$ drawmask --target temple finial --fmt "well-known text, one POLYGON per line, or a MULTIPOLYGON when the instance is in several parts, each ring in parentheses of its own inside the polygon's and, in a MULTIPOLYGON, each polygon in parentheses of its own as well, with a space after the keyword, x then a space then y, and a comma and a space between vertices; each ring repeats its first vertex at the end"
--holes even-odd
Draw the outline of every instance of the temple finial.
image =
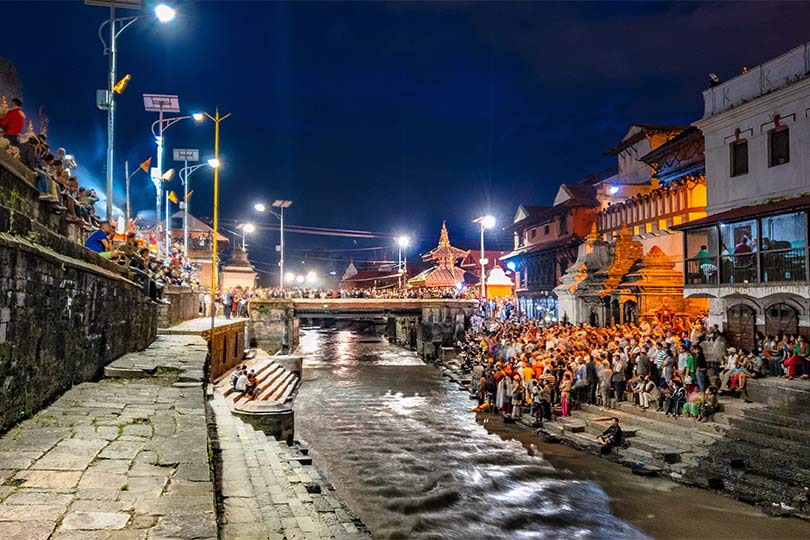
POLYGON ((444 220, 443 223, 440 235, 439 246, 447 247, 451 245, 450 244, 448 232, 446 226, 446 220, 444 220))

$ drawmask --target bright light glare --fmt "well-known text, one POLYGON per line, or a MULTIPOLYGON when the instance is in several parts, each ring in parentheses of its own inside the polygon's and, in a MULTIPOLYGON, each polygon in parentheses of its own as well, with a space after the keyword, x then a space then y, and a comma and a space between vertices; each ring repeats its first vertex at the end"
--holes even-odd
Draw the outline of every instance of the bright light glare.
POLYGON ((313 271, 311 271, 306 274, 306 281, 309 283, 314 283, 317 279, 317 274, 313 271))
POLYGON ((202 122, 204 119, 204 115, 205 114, 197 112, 199 113, 193 113, 192 115, 193 119, 197 122, 202 122))
POLYGON ((297 275, 295 279, 296 283, 303 283, 304 279, 304 276, 300 275, 297 275))
POLYGON ((255 232, 255 225, 251 223, 247 223, 243 225, 242 230, 246 233, 251 233, 255 232))
POLYGON ((481 223, 484 228, 488 229, 494 227, 496 223, 496 221, 495 217, 491 216, 485 216, 481 218, 481 223))
POLYGON ((258 203, 254 204, 254 210, 258 212, 265 212, 267 209, 266 205, 263 203, 258 203))
POLYGON ((285 280, 289 282, 295 281, 296 276, 295 275, 293 272, 287 272, 285 275, 285 280))
POLYGON ((410 245, 410 241, 409 237, 405 236, 400 236, 397 240, 399 247, 404 248, 408 247, 410 245))
POLYGON ((213 168, 217 168, 220 166, 220 162, 219 160, 215 158, 212 158, 208 160, 208 162, 209 166, 213 168))
POLYGON ((608 190, 610 194, 615 194, 619 191, 619 187, 616 185, 611 185, 608 190))
POLYGON ((459 291, 461 291, 464 287, 464 283, 462 282, 458 282, 455 286, 455 288, 459 291))
POLYGON ((176 11, 171 7, 165 4, 160 4, 155 7, 155 14, 159 21, 163 23, 169 22, 174 19, 176 15, 176 11))
POLYGON ((515 271, 516 269, 516 265, 514 261, 511 261, 507 263, 507 268, 511 271, 515 271))

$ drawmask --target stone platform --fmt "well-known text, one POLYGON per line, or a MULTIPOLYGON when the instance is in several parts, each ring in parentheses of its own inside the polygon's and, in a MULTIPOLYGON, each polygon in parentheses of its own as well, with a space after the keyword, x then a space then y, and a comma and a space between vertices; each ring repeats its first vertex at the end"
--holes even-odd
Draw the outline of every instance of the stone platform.
POLYGON ((153 376, 129 380, 114 378, 75 386, 50 406, 5 434, 0 440, 0 537, 4 540, 74 540, 217 539, 217 532, 213 484, 209 468, 204 396, 201 379, 187 374, 202 373, 205 345, 200 337, 185 336, 185 343, 158 340, 142 354, 145 363, 150 358, 168 358, 186 367, 185 374, 196 381, 180 382, 178 372, 154 370, 153 376))

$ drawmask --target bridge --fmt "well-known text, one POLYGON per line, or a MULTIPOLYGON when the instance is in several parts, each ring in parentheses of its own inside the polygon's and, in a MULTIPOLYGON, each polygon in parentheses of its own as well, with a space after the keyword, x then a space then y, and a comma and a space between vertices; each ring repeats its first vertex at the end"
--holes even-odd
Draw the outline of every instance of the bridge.
POLYGON ((270 351, 280 348, 283 340, 293 348, 297 342, 298 332, 300 325, 336 326, 340 328, 367 329, 387 334, 390 341, 411 347, 421 354, 431 355, 439 346, 453 344, 469 328, 470 318, 478 309, 478 300, 446 299, 364 299, 360 298, 322 299, 302 299, 251 299, 249 307, 251 336, 258 346, 270 351))

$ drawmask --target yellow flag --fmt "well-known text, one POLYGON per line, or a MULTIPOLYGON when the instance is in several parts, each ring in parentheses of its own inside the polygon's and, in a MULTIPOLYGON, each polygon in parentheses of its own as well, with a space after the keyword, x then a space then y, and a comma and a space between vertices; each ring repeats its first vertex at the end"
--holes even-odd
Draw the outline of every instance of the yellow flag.
POLYGON ((193 190, 192 190, 186 195, 184 200, 187 202, 191 197, 193 193, 193 190))
POLYGON ((168 195, 168 199, 173 203, 176 204, 178 203, 178 199, 176 195, 173 191, 170 191, 168 195))
POLYGON ((149 168, 151 164, 151 156, 141 163, 139 167, 146 173, 148 174, 149 172, 149 168))

